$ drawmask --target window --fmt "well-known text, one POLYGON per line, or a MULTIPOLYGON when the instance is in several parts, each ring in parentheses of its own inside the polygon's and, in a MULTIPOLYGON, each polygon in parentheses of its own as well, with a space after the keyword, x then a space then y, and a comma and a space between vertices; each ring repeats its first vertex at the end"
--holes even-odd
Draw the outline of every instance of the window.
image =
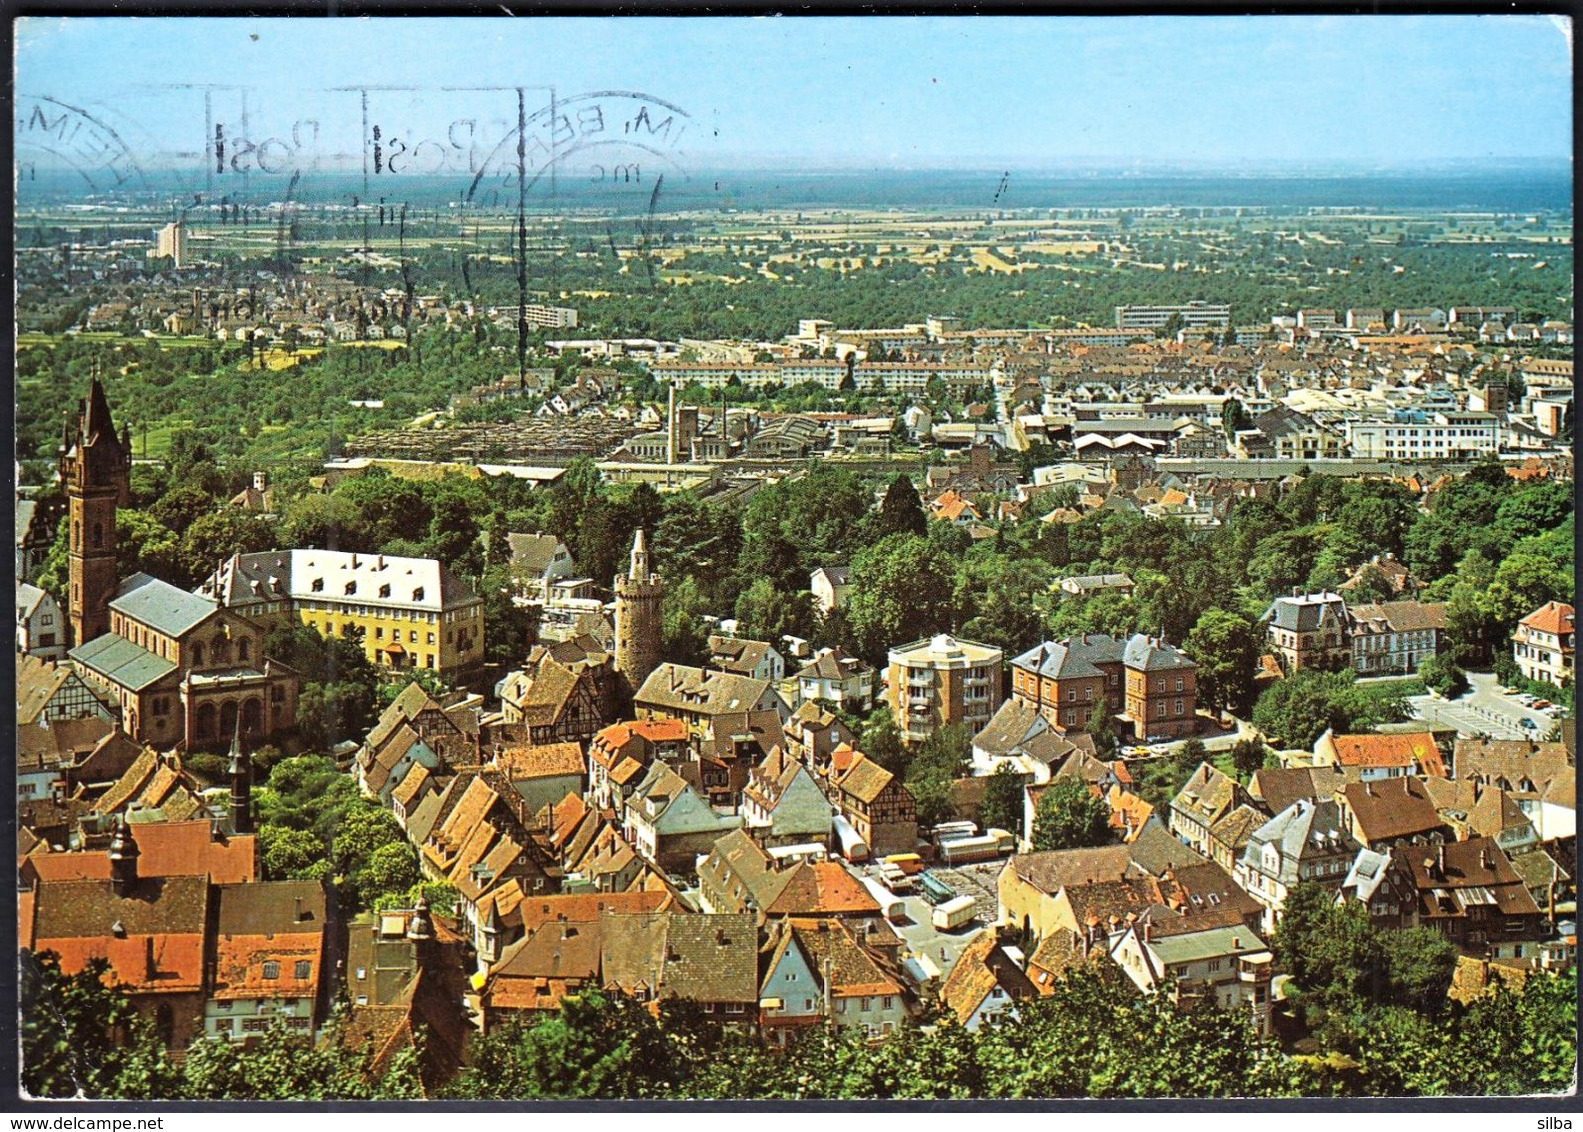
POLYGON ((1179 677, 1175 679, 1175 691, 1179 692, 1183 691, 1184 686, 1182 678, 1179 677))
POLYGON ((280 966, 278 961, 265 961, 262 966, 262 977, 267 980, 277 980, 280 976, 280 966))
POLYGON ((729 1003, 725 1005, 725 1013, 730 1014, 741 1014, 745 1012, 745 1006, 741 1003, 729 1003))
POLYGON ((432 645, 436 643, 436 636, 434 632, 429 632, 427 635, 427 644, 432 645))
MULTIPOLYGON (((894 1008, 894 1001, 893 996, 885 996, 882 1002, 882 1006, 884 1010, 888 1011, 894 1008)), ((885 1025, 889 1026, 889 1022, 885 1025)))
POLYGON ((366 978, 366 967, 358 967, 356 970, 356 978, 361 980, 366 978))
POLYGON ((44 613, 40 616, 39 623, 42 627, 49 627, 53 625, 53 615, 49 613, 44 613))
POLYGON ((869 997, 862 997, 860 1005, 860 1011, 866 1013, 870 1011, 872 1004, 872 999, 869 997))
POLYGON ((378 597, 389 599, 391 592, 391 585, 387 583, 381 585, 378 592, 378 597))
POLYGON ((435 658, 433 654, 426 654, 426 667, 433 670, 436 666, 435 663, 435 658))
POLYGON ((324 582, 323 578, 314 578, 311 584, 311 591, 316 593, 323 592, 324 586, 324 582))
POLYGON ((250 660, 251 656, 251 638, 244 637, 239 639, 238 644, 238 659, 244 661, 250 660))
POLYGON ((356 592, 356 580, 346 582, 344 589, 344 594, 348 596, 354 595, 356 592))
POLYGON ((416 630, 409 630, 409 643, 417 644, 418 636, 416 630))
POLYGON ((383 640, 384 636, 384 631, 383 627, 376 627, 375 632, 375 640, 383 640))
POLYGON ((1176 699, 1174 702, 1174 714, 1180 717, 1183 713, 1183 699, 1176 699))
POLYGON ((311 962, 308 960, 297 960, 294 965, 294 977, 298 980, 305 980, 311 977, 311 962))
POLYGON ((412 600, 415 602, 419 602, 423 601, 425 592, 424 587, 418 587, 413 590, 413 595, 412 600))

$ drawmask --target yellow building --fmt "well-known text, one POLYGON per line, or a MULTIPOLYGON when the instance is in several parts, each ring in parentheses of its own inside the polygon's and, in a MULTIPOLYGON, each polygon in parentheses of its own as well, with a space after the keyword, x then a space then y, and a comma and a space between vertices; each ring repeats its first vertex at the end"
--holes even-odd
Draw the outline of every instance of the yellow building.
POLYGON ((366 653, 374 667, 391 673, 420 668, 430 670, 452 683, 466 683, 481 671, 483 660, 483 603, 471 587, 436 560, 310 549, 269 551, 230 557, 196 591, 251 619, 267 625, 295 619, 328 636, 349 636, 361 629, 366 653))

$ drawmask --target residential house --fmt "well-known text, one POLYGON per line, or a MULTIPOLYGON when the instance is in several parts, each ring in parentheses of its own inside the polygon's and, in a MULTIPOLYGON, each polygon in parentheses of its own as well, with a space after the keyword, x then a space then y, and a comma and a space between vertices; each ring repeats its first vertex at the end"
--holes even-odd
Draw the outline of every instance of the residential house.
POLYGON ((822 614, 827 615, 845 602, 851 587, 849 568, 842 566, 821 566, 814 569, 810 576, 810 589, 813 594, 816 604, 822 614))
POLYGON ((1207 854, 1210 860, 1228 872, 1234 871, 1255 831, 1269 820, 1269 814, 1250 803, 1242 803, 1211 825, 1207 840, 1207 854))
POLYGON ((1546 843, 1575 837, 1575 766, 1564 742, 1533 743, 1523 740, 1457 739, 1452 761, 1456 779, 1505 792, 1534 826, 1537 837, 1546 843))
POLYGON ((846 710, 865 714, 873 708, 875 671, 857 658, 844 656, 829 648, 823 648, 796 672, 799 698, 804 702, 817 701, 846 710))
POLYGON ((312 1036, 328 1017, 331 996, 330 959, 335 927, 327 920, 332 909, 323 881, 280 880, 218 887, 214 943, 209 959, 210 977, 204 1011, 205 1034, 246 1041, 278 1026, 312 1036))
POLYGON ((544 744, 511 746, 494 756, 492 763, 505 777, 526 802, 529 812, 536 813, 545 806, 558 802, 569 794, 581 794, 584 787, 585 762, 582 749, 577 742, 555 742, 544 744))
POLYGON ((698 1003, 703 1013, 728 1026, 749 1027, 755 1023, 759 996, 759 937, 752 914, 688 914, 673 912, 632 913, 606 912, 601 917, 600 979, 605 988, 627 994, 657 1010, 661 1001, 677 998, 698 1003))
POLYGON ((1169 831, 1201 854, 1208 856, 1210 849, 1210 830, 1219 822, 1239 806, 1250 800, 1246 792, 1237 782, 1207 761, 1199 765, 1172 801, 1170 809, 1169 831))
POLYGON ((1340 808, 1334 800, 1312 801, 1299 799, 1252 832, 1233 873, 1237 884, 1262 906, 1264 927, 1272 931, 1280 917, 1291 889, 1302 880, 1312 880, 1333 891, 1339 888, 1362 846, 1347 828, 1340 808))
POLYGON ((789 917, 872 917, 881 910, 870 892, 838 862, 823 859, 823 847, 811 852, 799 847, 771 851, 758 844, 746 830, 736 830, 721 838, 698 865, 701 905, 706 912, 755 912, 761 921, 789 917))
POLYGON ((1314 802, 1335 797, 1345 786, 1363 780, 1359 767, 1326 766, 1262 768, 1254 772, 1247 789, 1255 804, 1271 816, 1284 810, 1294 802, 1301 799, 1314 802))
POLYGON ((832 808, 810 770, 784 747, 776 747, 752 772, 743 793, 742 814, 746 828, 765 845, 776 846, 828 842, 831 830, 832 808))
POLYGON ((1396 597, 1409 596, 1418 589, 1418 583, 1406 565, 1398 560, 1393 553, 1388 552, 1383 555, 1376 555, 1356 568, 1348 578, 1337 587, 1342 596, 1347 596, 1371 579, 1382 584, 1396 597))
POLYGON ((1400 860, 1410 871, 1416 893, 1415 923, 1437 930, 1464 953, 1494 959, 1527 959, 1536 956, 1544 930, 1542 913, 1504 852, 1489 838, 1476 838, 1464 841, 1400 849, 1400 860))
POLYGON ((419 736, 409 724, 397 716, 398 724, 393 727, 376 727, 358 751, 354 763, 360 789, 383 806, 391 806, 393 793, 405 781, 412 766, 421 766, 432 775, 444 769, 439 757, 419 736))
POLYGON ((105 698, 71 666, 56 664, 41 658, 20 655, 16 657, 17 727, 24 727, 92 716, 112 725, 119 723, 117 706, 105 698))
POLYGON ((675 766, 682 762, 689 752, 686 725, 679 720, 666 719, 616 723, 599 730, 589 743, 587 768, 589 797, 602 809, 621 812, 624 802, 651 764, 658 761, 675 766))
POLYGON ((600 987, 601 916, 593 919, 559 920, 540 923, 508 946, 490 966, 479 995, 481 1031, 487 1035, 509 1021, 531 1022, 559 1009, 565 996, 600 987))
POLYGON ((617 678, 613 657, 601 650, 591 654, 574 641, 533 650, 526 668, 510 672, 497 687, 504 723, 521 727, 528 742, 536 745, 565 742, 588 743, 597 731, 615 718, 617 678))
POLYGON ((857 742, 857 737, 847 724, 832 712, 815 701, 809 700, 799 706, 783 729, 784 744, 790 753, 819 774, 825 772, 829 766, 832 754, 838 747, 851 746, 857 742))
POLYGON ((967 1031, 975 1032, 985 1025, 1018 1018, 1017 1003, 1038 996, 1038 990, 1017 961, 999 944, 993 927, 979 932, 957 958, 940 989, 940 995, 945 1007, 967 1031))
POLYGON ((762 950, 759 1025, 766 1042, 783 1048, 805 1029, 826 1021, 839 1033, 858 1033, 869 1039, 887 1038, 913 1014, 909 988, 896 963, 895 947, 882 948, 871 942, 882 931, 897 945, 900 939, 876 923, 859 927, 849 920, 790 918, 770 924, 762 950))
POLYGON ((19 655, 35 657, 49 661, 60 661, 66 658, 66 621, 58 604, 49 593, 35 586, 18 582, 16 598, 16 651, 19 655))
POLYGON ((712 634, 707 641, 711 656, 708 667, 736 675, 764 681, 778 682, 785 678, 785 658, 768 642, 712 634))
POLYGON ((1513 634, 1513 656, 1519 670, 1526 679, 1559 687, 1573 680, 1575 673, 1575 628, 1573 607, 1566 603, 1550 601, 1522 619, 1513 634))
POLYGON ((1347 610, 1351 652, 1351 667, 1361 676, 1401 673, 1416 673, 1423 662, 1437 655, 1443 646, 1447 624, 1445 603, 1424 603, 1410 600, 1356 605, 1347 610))
POLYGON ((1003 767, 1015 770, 1035 785, 1047 783, 1080 748, 1078 742, 1083 733, 1063 736, 1035 705, 1022 698, 1014 697, 1003 702, 987 725, 973 738, 971 771, 976 775, 991 775, 1003 767))
MULTIPOLYGON (((108 738, 119 733, 113 724, 96 716, 54 721, 43 720, 16 730, 15 767, 17 797, 19 801, 50 796, 58 790, 64 795, 74 768, 88 757, 92 751, 108 738)), ((134 760, 139 749, 132 745, 134 760)))
POLYGON ((1118 714, 1137 738, 1180 737, 1196 731, 1196 665, 1176 648, 1158 638, 1137 634, 1124 640, 1103 634, 1083 634, 1057 642, 1046 642, 1013 659, 1011 697, 1035 706, 1062 733, 1086 729, 1098 713, 1118 714))
POLYGON ((1266 624, 1266 643, 1289 675, 1305 667, 1313 667, 1325 670, 1342 670, 1353 661, 1347 638, 1348 625, 1345 601, 1340 595, 1326 591, 1311 594, 1294 590, 1292 595, 1274 599, 1261 618, 1266 624))
POLYGON ((634 696, 634 710, 639 720, 676 719, 686 724, 690 736, 697 740, 714 742, 718 729, 729 735, 731 719, 752 712, 775 712, 783 725, 791 716, 790 709, 768 681, 710 669, 702 669, 671 663, 662 663, 650 673, 634 696))
POLYGON ((550 587, 553 582, 574 576, 575 567, 571 554, 564 543, 552 535, 537 533, 507 533, 506 538, 509 551, 509 568, 522 596, 542 602, 548 600, 550 587))
POLYGON ((365 913, 350 923, 345 970, 349 1004, 345 1027, 339 1037, 345 1049, 368 1054, 367 1074, 375 1078, 388 1072, 396 1058, 407 1051, 418 1051, 418 1076, 425 1092, 431 1095, 461 1071, 472 1029, 464 999, 473 992, 463 965, 464 941, 454 922, 433 914, 421 896, 415 908, 365 913))
POLYGON ((1135 587, 1133 579, 1127 573, 1108 573, 1102 574, 1073 576, 1062 578, 1057 584, 1061 592, 1080 597, 1089 597, 1101 592, 1112 591, 1125 596, 1131 596, 1135 587))
POLYGON ((690 872, 700 854, 707 853, 725 833, 743 827, 744 816, 717 813, 705 798, 664 762, 654 762, 626 800, 623 818, 623 832, 626 840, 647 860, 668 872, 690 872))
POLYGON ((1199 930, 1164 933, 1149 921, 1129 924, 1109 941, 1109 957, 1145 994, 1165 993, 1178 1003, 1193 1001, 1210 1003, 1222 1010, 1250 1009, 1257 1015, 1268 1008, 1274 957, 1261 938, 1246 926, 1212 927, 1199 930))
POLYGON ((1368 782, 1411 775, 1427 777, 1446 777, 1443 759, 1430 731, 1375 734, 1338 735, 1327 729, 1316 742, 1314 750, 1315 766, 1333 766, 1356 772, 1358 781, 1368 782))
POLYGON ((915 852, 919 838, 915 800, 905 785, 892 773, 860 752, 854 752, 839 770, 833 762, 828 782, 830 798, 844 820, 872 856, 915 852))
POLYGON ((1338 796, 1344 822, 1358 841, 1367 848, 1376 850, 1402 845, 1434 844, 1453 839, 1454 835, 1436 806, 1422 779, 1414 776, 1354 783, 1344 788, 1338 796))

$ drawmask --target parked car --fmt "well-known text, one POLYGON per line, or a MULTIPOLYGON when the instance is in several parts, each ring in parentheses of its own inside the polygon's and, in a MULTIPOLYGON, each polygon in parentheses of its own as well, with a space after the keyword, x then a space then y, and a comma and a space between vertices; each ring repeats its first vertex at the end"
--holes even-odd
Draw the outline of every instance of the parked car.
POLYGON ((1532 718, 1524 717, 1519 721, 1522 728, 1526 730, 1538 730, 1538 725, 1532 718))
POLYGON ((1551 701, 1541 699, 1533 702, 1531 706, 1537 710, 1546 710, 1553 706, 1551 701))

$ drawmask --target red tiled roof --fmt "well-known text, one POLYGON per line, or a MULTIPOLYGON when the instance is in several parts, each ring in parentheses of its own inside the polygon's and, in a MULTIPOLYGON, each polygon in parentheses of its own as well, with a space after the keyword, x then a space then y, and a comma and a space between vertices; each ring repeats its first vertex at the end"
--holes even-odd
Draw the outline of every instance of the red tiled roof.
POLYGON ((1551 601, 1521 620, 1520 624, 1537 631, 1559 636, 1574 631, 1574 606, 1559 602, 1551 601))

